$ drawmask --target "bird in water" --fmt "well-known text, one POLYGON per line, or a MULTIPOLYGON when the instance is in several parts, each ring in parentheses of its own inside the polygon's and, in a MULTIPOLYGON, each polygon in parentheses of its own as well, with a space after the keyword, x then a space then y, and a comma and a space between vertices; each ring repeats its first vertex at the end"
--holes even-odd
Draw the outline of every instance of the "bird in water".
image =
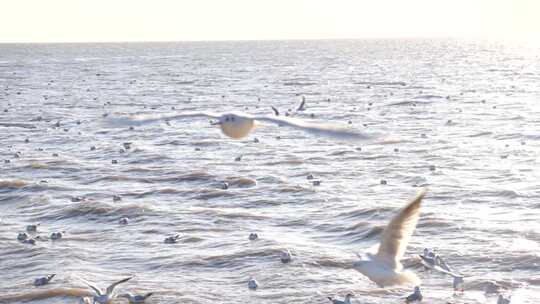
POLYGON ((220 127, 221 131, 227 136, 234 139, 240 139, 246 137, 256 126, 256 122, 270 123, 293 128, 317 135, 347 140, 369 140, 373 137, 351 129, 342 128, 327 124, 317 124, 303 121, 298 119, 292 118, 261 115, 253 115, 237 112, 223 114, 206 112, 183 112, 183 113, 159 115, 138 115, 125 118, 114 118, 108 121, 113 125, 138 125, 151 123, 161 121, 165 121, 194 118, 205 118, 218 119, 212 124, 220 127))
POLYGON ((281 252, 280 259, 283 264, 291 262, 292 258, 292 256, 291 252, 287 249, 282 251, 281 252))
POLYGON ((27 234, 23 232, 24 233, 19 233, 17 237, 17 238, 19 241, 23 241, 27 239, 28 237, 28 235, 27 234))
POLYGON ((94 290, 95 294, 93 298, 93 302, 95 303, 104 304, 108 304, 112 303, 112 301, 116 296, 114 292, 115 287, 120 284, 128 281, 132 279, 134 277, 129 277, 115 282, 106 288, 105 292, 91 283, 84 280, 83 279, 84 283, 94 290))
MULTIPOLYGON (((285 111, 285 116, 290 117, 288 116, 293 116, 299 112, 304 111, 305 111, 305 98, 306 97, 302 96, 302 100, 300 104, 294 112, 293 111, 292 113, 290 108, 286 113, 285 111)), ((280 116, 280 113, 276 107, 272 106, 271 107, 275 115, 276 116, 280 116)))
POLYGON ((26 227, 26 231, 29 232, 36 232, 37 230, 37 226, 38 228, 39 224, 30 224, 32 225, 27 225, 26 227))
POLYGON ((60 232, 53 232, 50 237, 53 240, 61 239, 62 237, 62 233, 60 232))
POLYGON ((506 297, 501 294, 500 293, 497 300, 497 304, 510 304, 511 302, 511 298, 510 296, 506 297))
POLYGON ((406 297, 406 303, 417 302, 421 302, 423 297, 420 290, 419 286, 416 286, 413 293, 406 297))
POLYGON ((353 267, 381 287, 409 284, 416 286, 420 284, 420 279, 412 272, 403 270, 403 267, 400 261, 404 254, 410 239, 415 229, 419 218, 421 202, 427 191, 423 190, 392 219, 382 232, 381 239, 379 244, 367 250, 364 254, 360 255, 360 261, 356 262, 353 267))
POLYGON ((256 233, 250 233, 249 238, 248 236, 249 240, 253 240, 251 241, 258 239, 258 234, 256 233))
POLYGON ((333 297, 328 297, 329 300, 334 304, 351 304, 351 298, 355 296, 354 295, 350 293, 348 293, 343 301, 341 300, 331 298, 333 297))
POLYGON ((42 286, 47 284, 53 279, 56 274, 52 274, 45 277, 36 278, 34 281, 34 286, 42 286))
POLYGON ((153 292, 152 292, 141 295, 133 295, 129 293, 122 294, 118 295, 118 298, 126 298, 130 304, 140 304, 145 303, 145 300, 149 297, 153 295, 153 292))
POLYGON ((180 235, 178 234, 174 236, 172 236, 165 238, 164 242, 167 244, 170 244, 177 243, 177 242, 180 237, 180 235))
POLYGON ((251 276, 248 282, 248 288, 251 290, 255 290, 257 289, 259 285, 257 281, 257 280, 252 277, 251 276))

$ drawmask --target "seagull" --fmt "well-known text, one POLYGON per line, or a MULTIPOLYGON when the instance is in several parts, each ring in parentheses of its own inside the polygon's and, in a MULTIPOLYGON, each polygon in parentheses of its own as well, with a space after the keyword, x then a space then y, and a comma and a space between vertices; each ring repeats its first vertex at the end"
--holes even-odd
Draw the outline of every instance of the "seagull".
POLYGON ((258 283, 253 277, 250 277, 249 281, 248 282, 248 288, 251 290, 255 290, 257 289, 259 284, 258 283))
POLYGON ((34 281, 34 286, 42 286, 48 284, 56 274, 52 274, 45 277, 36 278, 34 281))
POLYGON ((105 293, 100 289, 91 283, 83 279, 83 282, 93 289, 95 293, 95 295, 93 298, 94 303, 105 304, 110 304, 115 297, 114 290, 116 286, 120 284, 128 281, 132 279, 134 277, 128 277, 113 283, 114 284, 109 285, 105 291, 105 293))
POLYGON ((351 304, 351 298, 355 296, 354 295, 350 293, 348 293, 343 301, 335 299, 331 298, 333 297, 328 297, 329 300, 334 304, 351 304))
POLYGON ((414 273, 407 271, 403 271, 403 267, 400 261, 404 254, 407 247, 408 242, 414 231, 419 218, 421 202, 427 190, 423 190, 392 219, 382 232, 381 240, 379 244, 369 249, 362 255, 360 255, 361 260, 355 263, 355 269, 357 270, 381 287, 396 285, 413 284, 416 286, 420 284, 420 280, 414 273))
POLYGON ((153 295, 153 292, 149 292, 151 293, 147 293, 144 295, 133 295, 129 293, 123 294, 118 295, 118 298, 124 298, 128 299, 129 303, 132 304, 138 304, 145 303, 145 300, 152 295, 153 295))
POLYGON ((429 255, 426 257, 422 255, 419 255, 422 261, 422 264, 429 269, 431 269, 451 276, 455 278, 456 277, 462 277, 462 275, 457 273, 453 272, 443 260, 437 255, 435 255, 432 257, 429 255), (441 260, 443 264, 444 262, 444 266, 438 263, 440 263, 441 260), (447 269, 443 268, 446 267, 447 269))
POLYGON ((270 123, 302 130, 312 134, 347 140, 369 140, 373 137, 354 130, 341 128, 328 124, 318 124, 304 121, 294 118, 270 116, 264 115, 252 115, 244 113, 236 112, 222 114, 206 112, 182 112, 182 113, 158 115, 139 115, 109 120, 109 122, 116 126, 123 125, 139 125, 157 122, 193 118, 205 118, 218 119, 212 124, 219 126, 222 132, 227 136, 234 139, 240 139, 246 137, 255 127, 257 122, 270 123))
POLYGON ((79 304, 93 304, 93 299, 90 297, 83 297, 79 300, 79 304))
POLYGON ((287 249, 282 251, 281 252, 280 259, 283 264, 291 262, 292 258, 291 252, 287 249))
POLYGON ((28 237, 28 235, 27 234, 23 232, 24 233, 19 233, 17 237, 17 238, 19 241, 23 241, 27 239, 28 237))
POLYGON ((423 297, 420 291, 420 290, 419 286, 416 286, 413 293, 406 297, 406 303, 417 302, 415 301, 421 302, 423 297))
POLYGON ((180 237, 180 235, 178 234, 174 236, 172 236, 165 238, 164 242, 167 244, 170 244, 177 243, 177 242, 180 237))
POLYGON ((507 297, 505 297, 501 294, 500 293, 497 300, 497 304, 510 304, 511 302, 511 298, 510 296, 506 298, 507 297))
POLYGON ((37 226, 38 228, 39 224, 30 224, 32 225, 27 225, 26 227, 26 231, 29 232, 36 232, 37 230, 37 226))
POLYGON ((61 239, 62 237, 62 233, 60 232, 53 232, 50 237, 53 240, 61 239))

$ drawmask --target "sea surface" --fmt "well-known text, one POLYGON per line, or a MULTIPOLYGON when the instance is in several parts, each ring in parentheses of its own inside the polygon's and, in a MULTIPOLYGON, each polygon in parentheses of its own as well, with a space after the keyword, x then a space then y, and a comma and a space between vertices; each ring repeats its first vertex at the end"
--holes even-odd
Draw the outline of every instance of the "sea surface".
MULTIPOLYGON (((540 299, 540 47, 486 41, 405 39, 401 40, 355 40, 78 44, 0 44, 0 297, 62 287, 86 288, 82 278, 103 287, 119 279, 134 275, 134 279, 117 287, 119 292, 156 292, 147 303, 329 303, 327 296, 342 298, 349 292, 356 294, 353 303, 402 303, 413 288, 380 288, 351 267, 359 253, 376 243, 385 224, 422 188, 428 188, 420 220, 404 257, 422 280, 424 303, 496 303, 497 293, 512 294, 512 303, 537 303, 540 299), (284 127, 263 124, 244 140, 227 139, 208 119, 187 119, 132 128, 112 128, 103 122, 108 118, 135 113, 167 114, 177 111, 236 111, 272 115, 272 106, 308 121, 337 123, 368 133, 381 133, 401 140, 393 143, 349 142, 319 137, 284 127), (451 277, 426 269, 414 262, 425 247, 435 250, 456 270, 465 275, 465 293, 454 296, 451 277), (38 224, 36 245, 22 244, 16 237, 27 225, 38 224), (33 279, 55 272, 56 276, 47 286, 32 287, 33 279), (294 254, 291 264, 280 263, 280 252, 287 248, 294 254), (251 275, 260 283, 256 292, 246 288, 251 275), (177 244, 164 244, 165 237, 180 234, 177 244), (306 101, 306 111, 295 112, 303 95, 306 101), (49 240, 51 232, 64 232, 61 240, 49 240), (258 241, 247 240, 252 231, 259 235, 258 241), (130 218, 127 226, 118 223, 122 217, 130 218)), ((77 297, 58 297, 29 303, 77 303, 77 297)))

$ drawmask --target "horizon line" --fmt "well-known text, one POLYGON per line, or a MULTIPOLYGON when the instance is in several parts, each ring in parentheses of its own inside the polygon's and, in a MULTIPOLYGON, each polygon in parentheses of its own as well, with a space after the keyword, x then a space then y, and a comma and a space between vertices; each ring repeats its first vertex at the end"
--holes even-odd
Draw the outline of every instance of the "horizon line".
POLYGON ((455 35, 437 36, 435 35, 431 36, 428 35, 424 36, 391 36, 369 37, 347 37, 325 38, 263 38, 217 39, 201 39, 167 40, 155 39, 157 40, 113 40, 63 41, 59 40, 49 41, 0 41, 0 44, 68 44, 111 43, 168 43, 191 42, 248 42, 283 41, 322 41, 345 40, 421 40, 425 39, 442 40, 448 40, 452 39, 459 40, 504 40, 506 37, 491 37, 482 35, 460 36, 455 35))

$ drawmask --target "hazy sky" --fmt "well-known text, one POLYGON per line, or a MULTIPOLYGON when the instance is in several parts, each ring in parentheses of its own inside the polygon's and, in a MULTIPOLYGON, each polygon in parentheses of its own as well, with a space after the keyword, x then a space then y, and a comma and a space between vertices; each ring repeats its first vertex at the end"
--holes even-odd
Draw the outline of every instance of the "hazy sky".
POLYGON ((0 0, 0 42, 66 42, 99 41, 226 40, 257 39, 340 38, 442 37, 455 36, 526 37, 540 40, 540 0, 175 0, 0 0))

